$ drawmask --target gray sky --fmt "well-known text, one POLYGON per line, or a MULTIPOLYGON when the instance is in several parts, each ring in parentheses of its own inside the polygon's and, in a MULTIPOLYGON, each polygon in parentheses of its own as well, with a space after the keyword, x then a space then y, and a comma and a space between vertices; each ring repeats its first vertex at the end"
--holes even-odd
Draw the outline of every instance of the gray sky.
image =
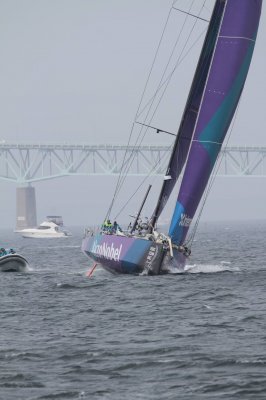
MULTIPOLYGON (((33 143, 126 143, 145 82, 172 0, 0 0, 0 52, 1 56, 0 71, 0 139, 8 142, 33 143)), ((100 222, 109 203, 115 179, 105 178, 89 178, 64 178, 60 180, 42 182, 35 184, 39 222, 50 213, 62 214, 66 225, 83 225, 100 222)), ((233 145, 266 145, 266 121, 265 117, 266 69, 265 44, 266 36, 266 12, 264 6, 262 14, 256 47, 233 133, 229 143, 233 145)), ((203 219, 266 219, 266 198, 265 179, 225 179, 217 178, 204 212, 203 219)), ((167 130, 176 131, 190 81, 190 74, 197 59, 198 49, 194 49, 180 68, 182 81, 174 81, 163 110, 156 120, 157 125, 167 130)), ((1 205, 0 216, 3 227, 15 227, 15 185, 0 181, 1 193, 1 205)), ((171 19, 167 36, 169 43, 158 62, 161 69, 164 56, 176 36, 176 29, 182 21, 177 15, 171 19)), ((157 143, 169 142, 169 138, 159 137, 157 143)), ((212 1, 207 1, 206 17, 212 1)), ((128 212, 136 211, 137 201, 128 212)), ((150 200, 154 201, 157 194, 155 189, 150 200)), ((184 0, 175 4, 182 7, 184 0)), ((154 188, 160 188, 157 180, 154 188)))

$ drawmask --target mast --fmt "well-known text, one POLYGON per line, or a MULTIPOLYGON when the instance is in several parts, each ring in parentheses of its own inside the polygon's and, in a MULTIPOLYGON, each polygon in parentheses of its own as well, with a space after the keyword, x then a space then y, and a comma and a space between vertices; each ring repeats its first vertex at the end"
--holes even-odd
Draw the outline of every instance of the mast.
POLYGON ((156 206, 151 218, 151 229, 155 227, 157 221, 161 213, 167 202, 186 161, 196 121, 204 87, 213 53, 220 22, 225 3, 220 0, 216 0, 210 22, 195 72, 188 97, 184 110, 169 162, 168 166, 156 206))
POLYGON ((215 3, 224 3, 224 8, 219 25, 219 29, 215 39, 215 46, 212 59, 209 65, 208 72, 205 80, 203 93, 186 164, 185 169, 169 231, 172 242, 179 245, 184 243, 190 225, 206 187, 221 148, 224 139, 239 101, 246 79, 254 49, 261 12, 262 0, 226 0, 215 3))
POLYGON ((147 198, 149 193, 152 186, 153 185, 149 185, 148 189, 147 190, 144 198, 141 205, 134 222, 132 228, 130 232, 132 234, 136 228, 138 221, 140 215, 147 198))

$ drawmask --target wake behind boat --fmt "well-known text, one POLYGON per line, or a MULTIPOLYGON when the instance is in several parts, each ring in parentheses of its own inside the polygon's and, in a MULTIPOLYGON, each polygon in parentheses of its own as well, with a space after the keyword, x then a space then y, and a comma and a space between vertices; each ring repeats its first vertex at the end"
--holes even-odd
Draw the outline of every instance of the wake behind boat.
POLYGON ((11 249, 6 249, 2 248, 1 250, 0 248, 0 271, 3 272, 24 272, 28 269, 29 265, 27 260, 22 256, 16 253, 15 250, 11 249))
MULTIPOLYGON (((187 234, 201 201, 203 207, 210 189, 210 178, 213 171, 224 140, 238 104, 246 79, 254 49, 261 12, 262 0, 216 0, 181 121, 157 203, 146 227, 142 227, 139 221, 143 205, 147 197, 147 193, 133 225, 129 232, 117 231, 108 219, 99 232, 90 231, 82 242, 82 249, 85 254, 111 272, 132 274, 136 273, 161 274, 185 269, 186 260, 189 255, 199 218, 195 222, 195 228, 188 239, 187 234), (157 232, 157 222, 181 174, 183 172, 176 203, 167 235, 157 232)), ((130 136, 137 123, 143 127, 155 129, 159 132, 170 133, 154 127, 152 120, 162 98, 160 90, 164 93, 170 80, 166 79, 164 72, 155 94, 142 110, 147 110, 143 123, 136 120, 142 113, 138 109, 130 136)), ((134 150, 126 152, 122 168, 106 218, 111 218, 114 204, 126 175, 129 162, 133 162, 134 150)), ((135 146, 139 145, 143 139, 140 130, 135 146)), ((201 20, 200 15, 193 15, 188 11, 187 16, 201 20)), ((181 53, 176 64, 185 56, 181 53)), ((168 68, 173 52, 164 70, 168 68)), ((169 76, 173 76, 176 66, 169 76)), ((176 10, 173 5, 171 11, 176 10)))

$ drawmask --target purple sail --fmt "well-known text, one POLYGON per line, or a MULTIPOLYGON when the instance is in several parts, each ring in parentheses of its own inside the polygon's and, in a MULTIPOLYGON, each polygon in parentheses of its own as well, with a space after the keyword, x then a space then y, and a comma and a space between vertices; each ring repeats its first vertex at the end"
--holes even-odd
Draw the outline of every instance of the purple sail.
POLYGON ((177 202, 169 230, 169 234, 172 239, 173 243, 180 244, 184 243, 188 230, 208 182, 210 176, 236 108, 245 83, 253 52, 258 28, 262 4, 262 0, 228 0, 220 3, 225 3, 212 60, 211 61, 197 118, 177 202))
POLYGON ((225 3, 220 1, 216 1, 208 29, 193 79, 189 94, 183 114, 171 156, 166 173, 166 176, 162 186, 161 192, 158 199, 157 205, 152 215, 151 224, 154 227, 161 213, 167 202, 186 161, 200 106, 210 65, 212 60, 221 19, 222 19, 225 3))

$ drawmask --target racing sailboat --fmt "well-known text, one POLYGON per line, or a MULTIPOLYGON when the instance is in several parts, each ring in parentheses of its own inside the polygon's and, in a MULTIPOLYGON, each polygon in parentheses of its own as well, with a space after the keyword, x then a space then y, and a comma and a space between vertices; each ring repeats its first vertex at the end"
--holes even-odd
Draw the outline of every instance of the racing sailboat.
POLYGON ((124 232, 119 229, 113 229, 109 223, 103 225, 99 233, 89 231, 82 241, 82 250, 89 258, 102 265, 105 269, 115 273, 135 274, 142 273, 155 275, 183 270, 190 253, 190 249, 186 243, 187 234, 191 223, 206 189, 223 142, 236 109, 243 89, 253 54, 261 12, 262 0, 216 0, 194 76, 175 141, 166 173, 158 199, 157 203, 146 230, 138 229, 138 223, 137 218, 130 231, 124 232), (182 171, 183 175, 175 207, 167 235, 159 233, 156 228, 157 222, 182 171))

